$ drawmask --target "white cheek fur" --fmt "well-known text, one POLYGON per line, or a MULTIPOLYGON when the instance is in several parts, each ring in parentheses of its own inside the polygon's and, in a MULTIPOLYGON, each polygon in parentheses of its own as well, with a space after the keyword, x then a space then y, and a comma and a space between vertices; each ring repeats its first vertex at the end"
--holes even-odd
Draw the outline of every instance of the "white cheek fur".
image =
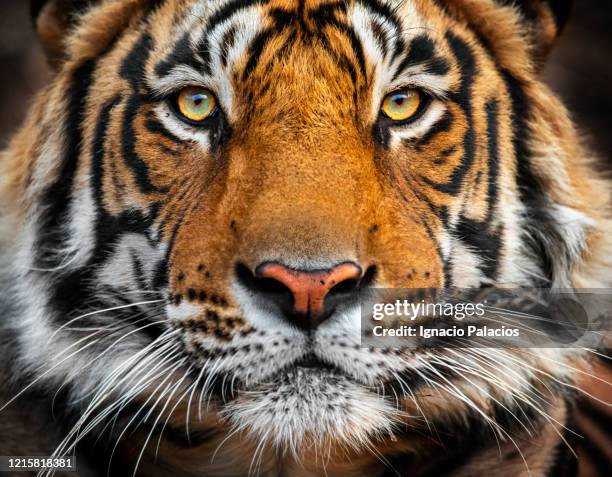
POLYGON ((178 119, 167 104, 163 103, 157 106, 155 110, 157 116, 163 127, 180 139, 184 141, 192 142, 194 146, 198 146, 204 151, 208 151, 210 148, 210 133, 206 130, 200 130, 196 127, 183 124, 180 119, 178 119))
POLYGON ((397 147, 400 142, 407 139, 411 139, 420 137, 427 133, 435 123, 441 119, 446 111, 444 103, 438 100, 433 100, 424 115, 415 122, 409 125, 393 127, 390 128, 390 135, 391 139, 390 144, 391 148, 397 147))

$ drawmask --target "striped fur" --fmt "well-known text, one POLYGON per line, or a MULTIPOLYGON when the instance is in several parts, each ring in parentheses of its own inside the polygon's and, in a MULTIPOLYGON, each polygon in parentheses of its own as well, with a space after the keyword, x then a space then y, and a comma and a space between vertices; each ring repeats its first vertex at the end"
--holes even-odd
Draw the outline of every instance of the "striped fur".
POLYGON ((237 275, 237 264, 249 270, 265 260, 313 270, 351 259, 373 272, 375 287, 397 288, 516 286, 607 288, 612 285, 612 228, 610 220, 610 182, 602 179, 561 103, 538 78, 538 69, 560 29, 566 2, 526 1, 448 0, 112 0, 84 2, 49 1, 37 9, 36 24, 57 74, 32 105, 29 117, 0 159, 1 300, 9 311, 2 324, 3 346, 12 359, 5 372, 14 379, 11 397, 39 404, 44 413, 55 396, 61 409, 56 442, 40 442, 41 453, 51 448, 59 455, 76 449, 103 473, 112 454, 113 476, 137 470, 142 475, 385 475, 393 467, 405 475, 473 475, 496 467, 501 475, 548 475, 564 435, 578 377, 589 371, 589 353, 577 349, 424 351, 412 354, 358 346, 359 311, 348 306, 308 337, 256 301, 237 275), (218 97, 220 113, 197 128, 176 118, 167 99, 189 84, 208 87, 218 97), (383 96, 408 84, 427 92, 427 106, 411 124, 392 124, 378 113, 383 96), (290 366, 308 352, 337 367, 335 374, 308 374, 290 366))

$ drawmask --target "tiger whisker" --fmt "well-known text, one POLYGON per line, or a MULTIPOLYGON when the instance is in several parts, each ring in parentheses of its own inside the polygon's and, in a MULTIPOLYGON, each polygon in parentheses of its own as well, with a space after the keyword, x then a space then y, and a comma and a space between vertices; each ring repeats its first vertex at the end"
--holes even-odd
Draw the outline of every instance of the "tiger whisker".
MULTIPOLYGON (((115 443, 109 457, 108 472, 110 472, 110 468, 115 452, 123 437, 134 423, 149 401, 154 398, 155 394, 164 384, 169 375, 173 361, 176 358, 171 351, 164 359, 157 363, 151 372, 156 372, 154 376, 143 383, 144 378, 140 378, 136 386, 139 392, 135 392, 130 396, 125 396, 120 400, 117 413, 119 412, 143 390, 152 382, 164 375, 168 375, 166 379, 162 380, 154 390, 150 392, 148 397, 136 412, 132 415, 130 420, 123 428, 121 432, 115 440, 115 443), (168 366, 157 372, 157 371, 167 364, 168 366)), ((134 428, 137 428, 141 425, 139 424, 134 428)))
POLYGON ((88 317, 112 311, 115 311, 132 307, 158 303, 165 302, 161 299, 156 300, 141 301, 127 305, 123 305, 111 307, 102 310, 98 310, 91 312, 86 313, 76 317, 72 319, 55 330, 50 336, 49 341, 50 341, 63 329, 78 320, 88 317))
POLYGON ((157 356, 162 355, 167 350, 172 350, 172 343, 168 341, 170 335, 164 340, 168 342, 152 353, 147 356, 149 351, 160 344, 164 341, 163 337, 158 338, 159 343, 155 342, 151 343, 146 347, 135 355, 128 359, 111 374, 92 398, 87 409, 92 410, 107 397, 107 395, 111 392, 125 380, 130 378, 131 374, 139 371, 139 366, 145 366, 148 361, 153 361, 157 356), (129 373, 117 382, 117 379, 126 368, 129 373), (130 368, 134 362, 138 362, 137 366, 130 368), (145 360, 138 361, 143 355, 145 360))
MULTIPOLYGON (((99 359, 103 357, 108 353, 116 346, 127 338, 132 335, 140 332, 145 329, 149 327, 156 326, 165 322, 166 321, 156 321, 158 322, 149 323, 131 331, 128 333, 121 336, 116 340, 105 348, 103 351, 93 358, 90 362, 85 365, 87 367, 98 361, 99 359)), ((88 394, 84 394, 80 399, 81 400, 88 398, 88 394)))
MULTIPOLYGON (((539 414, 546 419, 547 422, 551 424, 557 424, 561 428, 568 432, 572 433, 578 436, 578 434, 548 414, 542 408, 538 406, 523 393, 519 392, 517 389, 513 389, 506 386, 505 390, 509 392, 513 399, 515 398, 515 395, 522 401, 529 405, 539 414)), ((572 453, 577 457, 577 456, 573 448, 566 439, 564 435, 558 430, 556 426, 553 426, 553 428, 572 453)), ((548 404, 548 401, 544 401, 548 404)))
MULTIPOLYGON (((81 422, 85 422, 91 415, 91 414, 99 404, 100 404, 106 399, 107 393, 104 393, 102 389, 98 394, 94 397, 89 405, 83 413, 82 417, 73 428, 75 429, 81 425, 81 422)), ((155 357, 155 354, 151 355, 155 357)), ((137 367, 133 369, 139 369, 137 367)), ((70 437, 70 433, 68 437, 66 438, 70 437)))
POLYGON ((446 363, 440 358, 436 357, 433 362, 448 368, 460 374, 462 378, 484 394, 488 398, 500 406, 520 424, 531 437, 533 431, 527 427, 520 418, 505 405, 493 396, 481 386, 475 383, 474 381, 467 377, 465 373, 473 374, 474 375, 493 385, 497 385, 502 389, 507 391, 508 387, 499 384, 486 378, 485 376, 472 369, 467 368, 456 361, 453 363, 446 363), (458 367, 464 371, 464 373, 459 372, 458 367))
MULTIPOLYGON (((195 382, 188 386, 183 394, 177 399, 175 404, 169 412, 167 417, 160 431, 159 436, 158 442, 156 448, 155 457, 157 458, 162 438, 163 433, 171 418, 173 414, 184 399, 191 391, 194 387, 196 383, 195 382)), ((190 366, 185 372, 184 376, 179 383, 179 386, 182 381, 188 377, 194 367, 190 366)), ((172 397, 172 394, 169 399, 169 401, 172 397)))
MULTIPOLYGON (((101 399, 98 397, 93 400, 82 414, 80 418, 73 427, 56 448, 53 454, 55 456, 59 456, 64 455, 72 449, 74 449, 78 442, 85 434, 79 431, 82 426, 91 416, 96 407, 102 402, 105 396, 101 399)), ((89 428, 92 429, 105 417, 105 413, 101 412, 95 420, 89 424, 89 428)), ((141 353, 137 353, 133 358, 127 360, 124 367, 128 365, 132 361, 138 358, 141 353)), ((138 366, 130 370, 133 374, 138 368, 138 366)), ((148 347, 140 351, 148 351, 148 347)), ((151 356, 152 357, 156 356, 154 352, 151 356)), ((112 408, 111 404, 107 409, 112 408)))
POLYGON ((200 380, 203 376, 205 369, 202 367, 198 376, 194 381, 190 395, 187 404, 186 415, 185 420, 185 424, 186 436, 189 443, 190 441, 189 422, 191 411, 191 406, 193 398, 195 393, 198 388, 200 380))
MULTIPOLYGON (((147 436, 135 464, 133 473, 133 477, 135 477, 141 460, 143 456, 147 446, 157 425, 169 403, 176 390, 180 385, 187 375, 185 373, 182 379, 173 385, 171 395, 166 399, 166 402, 160 411, 152 426, 150 431, 147 436)), ((184 363, 185 363, 186 359, 184 357, 173 369, 171 373, 184 363)), ((167 391, 165 389, 164 391, 158 400, 153 406, 152 409, 156 407, 159 401, 165 395, 167 391)))
MULTIPOLYGON (((440 378, 452 389, 456 392, 455 396, 457 397, 481 416, 487 422, 491 424, 500 433, 500 437, 504 437, 510 440, 520 455, 525 465, 528 474, 531 475, 530 469, 522 452, 516 442, 506 430, 482 411, 479 406, 478 406, 462 392, 450 381, 444 376, 433 366, 427 362, 425 362, 426 366, 435 374, 440 378)), ((431 353, 427 353, 428 357, 431 358, 431 353)), ((420 356, 418 360, 423 360, 420 356)))

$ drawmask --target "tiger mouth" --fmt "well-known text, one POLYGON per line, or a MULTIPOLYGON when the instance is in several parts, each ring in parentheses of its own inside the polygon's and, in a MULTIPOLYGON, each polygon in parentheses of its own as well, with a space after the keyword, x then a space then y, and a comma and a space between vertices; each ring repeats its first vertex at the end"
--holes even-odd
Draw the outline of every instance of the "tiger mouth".
POLYGON ((269 382, 273 382, 286 379, 294 375, 306 373, 311 376, 317 376, 322 378, 329 377, 342 378, 353 381, 358 384, 351 376, 339 367, 333 364, 323 360, 313 353, 309 353, 281 367, 270 375, 265 381, 269 382))
POLYGON ((313 354, 309 354, 294 362, 289 366, 293 368, 316 369, 334 371, 340 372, 339 368, 322 360, 313 354))

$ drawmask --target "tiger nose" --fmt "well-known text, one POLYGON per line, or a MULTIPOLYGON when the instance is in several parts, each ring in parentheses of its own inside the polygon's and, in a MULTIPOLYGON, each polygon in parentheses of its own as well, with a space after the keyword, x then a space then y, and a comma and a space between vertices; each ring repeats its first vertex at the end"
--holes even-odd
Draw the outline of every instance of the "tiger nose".
POLYGON ((328 269, 310 271, 293 269, 278 263, 268 262, 259 265, 255 270, 255 279, 275 283, 287 289, 293 298, 292 306, 285 310, 285 316, 296 325, 305 329, 313 329, 330 317, 333 312, 333 305, 326 306, 326 298, 335 295, 345 294, 357 289, 362 273, 361 267, 353 262, 345 262, 328 269))

